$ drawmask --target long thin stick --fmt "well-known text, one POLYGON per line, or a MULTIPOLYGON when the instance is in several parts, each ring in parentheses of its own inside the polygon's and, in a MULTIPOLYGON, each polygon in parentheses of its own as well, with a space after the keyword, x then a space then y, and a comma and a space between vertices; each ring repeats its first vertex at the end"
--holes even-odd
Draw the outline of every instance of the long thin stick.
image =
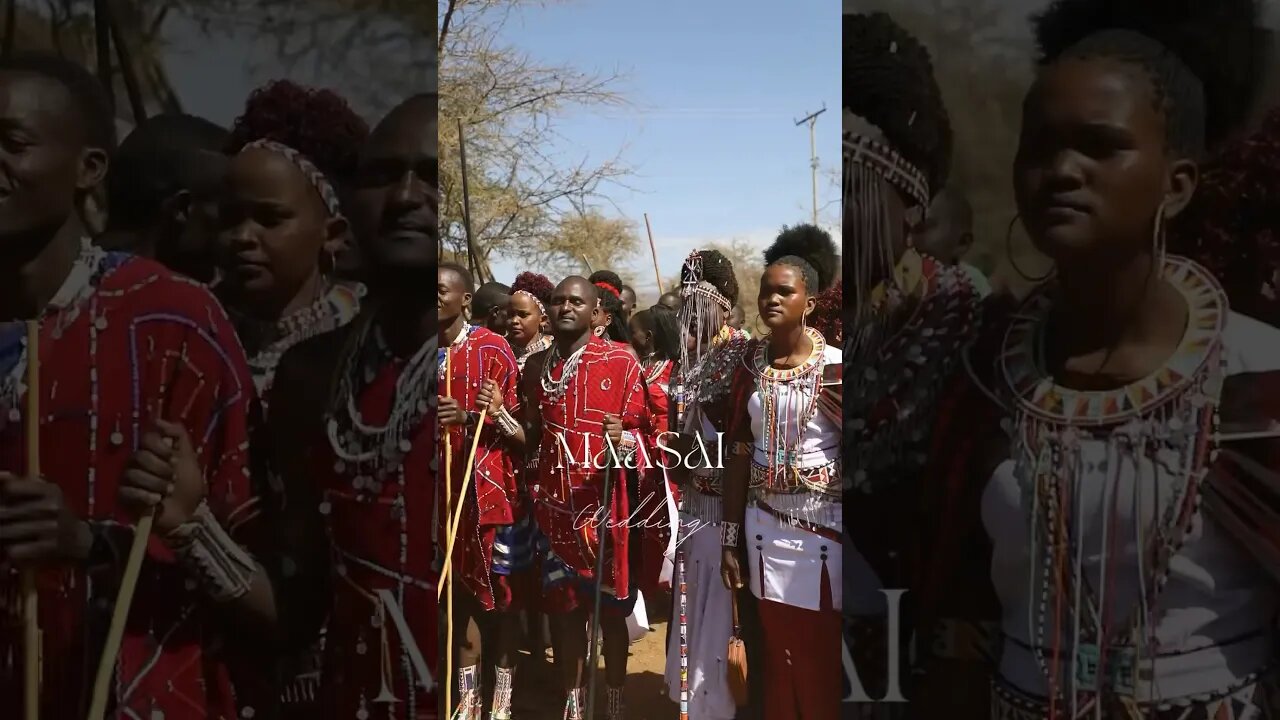
POLYGON ((652 256, 654 264, 655 274, 660 295, 665 292, 663 286, 658 265, 655 245, 648 215, 644 212, 644 217, 652 256))
POLYGON ((139 519, 126 563, 103 651, 96 673, 91 704, 86 720, 103 720, 112 679, 122 641, 129 610, 132 603, 155 517, 154 512, 149 512, 139 519))
MULTIPOLYGON (((484 427, 488 409, 486 406, 481 412, 464 472, 464 476, 459 496, 459 502, 453 513, 452 522, 448 525, 449 531, 446 547, 446 554, 440 579, 438 581, 437 597, 439 598, 446 583, 446 578, 450 578, 451 561, 460 522, 460 518, 472 477, 481 431, 484 427)), ((494 365, 491 361, 490 368, 494 365)))
MULTIPOLYGON (((444 654, 446 661, 446 671, 442 679, 444 690, 444 716, 451 716, 453 645, 453 593, 451 587, 446 600, 446 646, 444 654)), ((444 494, 446 533, 451 534, 449 506, 451 491, 451 464, 452 459, 451 444, 451 433, 447 428, 444 436, 445 444, 445 490, 444 494)), ((452 397, 451 352, 446 348, 445 365, 446 397, 452 397)))
POLYGON ((466 158, 466 144, 464 130, 460 117, 457 121, 463 203, 463 221, 467 244, 469 266, 472 272, 476 276, 477 280, 483 282, 480 265, 476 255, 476 249, 474 245, 469 197, 469 188, 466 158))
MULTIPOLYGON (((588 694, 585 718, 594 718, 595 702, 597 686, 597 662, 598 654, 597 645, 600 634, 600 614, 602 605, 604 560, 606 548, 606 541, 610 528, 610 513, 606 511, 603 531, 599 532, 599 550, 596 560, 594 610, 591 621, 589 648, 586 670, 588 674, 588 694)), ((613 486, 613 465, 605 467, 605 474, 603 486, 602 503, 611 503, 613 486)))
MULTIPOLYGON (((42 639, 39 625, 38 598, 35 570, 28 568, 21 573, 21 585, 23 604, 24 638, 24 720, 40 720, 42 653, 42 639)), ((39 434, 40 382, 39 321, 33 320, 27 322, 27 402, 26 423, 27 457, 27 478, 39 479, 41 475, 39 434)))

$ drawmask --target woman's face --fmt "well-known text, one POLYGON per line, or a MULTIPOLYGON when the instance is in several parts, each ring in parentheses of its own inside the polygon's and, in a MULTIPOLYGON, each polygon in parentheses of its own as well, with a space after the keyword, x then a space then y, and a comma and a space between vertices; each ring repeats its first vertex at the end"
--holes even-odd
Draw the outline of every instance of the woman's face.
POLYGON ((593 329, 599 327, 608 327, 613 319, 611 315, 602 305, 596 307, 592 312, 591 326, 593 329))
POLYGON ((533 340, 539 333, 544 317, 537 304, 533 298, 521 292, 512 295, 508 313, 506 333, 509 340, 520 345, 525 345, 533 340))
POLYGON ((231 162, 227 180, 227 190, 219 213, 221 228, 217 243, 218 259, 224 274, 225 287, 244 299, 287 304, 319 273, 321 255, 335 253, 341 246, 345 227, 343 221, 331 219, 318 193, 299 168, 286 158, 267 149, 252 148, 238 154, 231 162))
POLYGON ((797 268, 784 264, 775 264, 766 268, 761 281, 758 299, 758 307, 762 322, 772 331, 787 330, 799 326, 808 312, 812 311, 816 301, 808 293, 802 272, 797 268))
POLYGON ((1162 203, 1169 218, 1183 208, 1194 190, 1196 173, 1194 163, 1169 158, 1165 111, 1154 101, 1152 84, 1141 69, 1113 58, 1063 59, 1044 70, 1024 101, 1022 134, 1014 166, 1015 193, 1020 217, 1038 249, 1062 264, 1083 259, 1104 262, 1128 258, 1152 246, 1152 223, 1162 203))

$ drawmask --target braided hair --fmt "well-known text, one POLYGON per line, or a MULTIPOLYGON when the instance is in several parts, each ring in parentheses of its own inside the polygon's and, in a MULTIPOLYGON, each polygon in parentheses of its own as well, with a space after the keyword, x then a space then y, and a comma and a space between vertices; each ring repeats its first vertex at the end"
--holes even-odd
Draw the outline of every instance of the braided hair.
POLYGON ((1259 81, 1267 52, 1267 43, 1258 29, 1259 10, 1257 0, 1159 0, 1057 0, 1032 19, 1042 67, 1064 59, 1110 58, 1133 66, 1144 73, 1152 86, 1155 103, 1166 119, 1168 149, 1190 158, 1199 158, 1241 126, 1258 97, 1259 81))
POLYGON ((816 296, 830 287, 835 276, 838 259, 835 245, 829 233, 811 224, 803 224, 790 227, 784 227, 773 244, 763 253, 767 267, 779 264, 794 267, 802 273, 808 296, 816 296))
POLYGON ((592 273, 588 279, 597 289, 601 309, 609 314, 611 322, 605 327, 608 338, 617 342, 630 343, 630 334, 626 321, 623 303, 620 296, 622 283, 618 275, 606 270, 600 270, 592 273))
POLYGON ((949 174, 953 139, 951 126, 934 73, 929 51, 886 13, 844 14, 842 27, 843 49, 843 109, 870 122, 885 134, 885 138, 901 156, 926 175, 930 188, 943 188, 949 174))

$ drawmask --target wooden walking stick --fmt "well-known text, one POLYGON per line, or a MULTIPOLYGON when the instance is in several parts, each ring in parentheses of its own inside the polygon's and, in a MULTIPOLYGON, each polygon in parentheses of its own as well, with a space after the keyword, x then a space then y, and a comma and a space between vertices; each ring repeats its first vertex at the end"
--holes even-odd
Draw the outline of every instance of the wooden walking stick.
POLYGON ((660 295, 665 293, 660 274, 654 241, 648 215, 644 212, 644 217, 652 256, 654 264, 655 274, 660 295))
MULTIPOLYGON (((128 617, 140 575, 140 571, 152 533, 155 516, 160 510, 158 506, 139 518, 119 586, 102 653, 97 667, 87 720, 104 720, 107 703, 128 617)), ((177 380, 180 364, 175 363, 168 379, 162 387, 167 388, 172 392, 177 380)), ((158 417, 169 417, 169 408, 162 408, 158 401, 155 410, 158 417)))
MULTIPOLYGON (((452 579, 450 571, 452 555, 456 540, 460 518, 473 473, 474 463, 478 448, 478 444, 487 414, 488 408, 484 407, 481 411, 465 468, 458 504, 453 513, 452 520, 447 526, 448 534, 444 564, 438 584, 437 594, 439 599, 448 578, 449 583, 452 588, 452 579)), ((497 360, 491 358, 490 369, 497 360)))
MULTIPOLYGON (((600 614, 602 606, 604 562, 606 551, 606 541, 610 525, 611 512, 607 510, 604 514, 605 519, 603 531, 599 533, 599 546, 595 570, 594 607, 589 635, 588 658, 585 671, 589 673, 586 718, 594 718, 595 702, 597 686, 597 662, 598 652, 597 645, 601 630, 600 614)), ((602 509, 607 502, 611 505, 614 486, 614 464, 606 465, 601 498, 602 509)), ((625 411, 627 398, 624 392, 618 418, 622 417, 625 411)))
MULTIPOLYGON (((444 654, 446 661, 445 673, 442 684, 444 688, 444 716, 450 716, 452 694, 453 628, 453 594, 451 591, 446 599, 446 646, 444 654)), ((451 492, 451 463, 452 457, 451 432, 447 427, 444 435, 445 481, 445 491, 443 495, 445 506, 445 521, 446 535, 451 534, 449 505, 451 492)), ((446 397, 452 397, 451 353, 448 347, 445 351, 445 371, 446 397)))
MULTIPOLYGON (((39 624, 38 607, 38 593, 35 570, 29 567, 21 572, 21 585, 24 631, 23 637, 24 663, 24 720, 40 720, 40 704, 42 660, 42 637, 39 624)), ((40 480, 40 444, 39 437, 40 383, 39 320, 31 320, 26 323, 27 335, 27 408, 25 425, 27 445, 27 478, 40 480)))

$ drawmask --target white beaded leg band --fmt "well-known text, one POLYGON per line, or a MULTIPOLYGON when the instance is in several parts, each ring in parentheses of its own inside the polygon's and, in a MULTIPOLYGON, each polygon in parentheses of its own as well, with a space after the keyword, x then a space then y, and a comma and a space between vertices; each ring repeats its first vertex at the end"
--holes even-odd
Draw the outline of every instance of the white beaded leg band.
POLYGON ((208 595, 216 602, 225 602, 239 598, 248 592, 256 567, 253 558, 229 536, 202 500, 190 521, 173 530, 168 538, 180 562, 195 578, 208 595))
POLYGON ((739 544, 739 536, 740 524, 736 522, 726 521, 721 522, 721 539, 722 547, 731 547, 736 548, 739 544))

